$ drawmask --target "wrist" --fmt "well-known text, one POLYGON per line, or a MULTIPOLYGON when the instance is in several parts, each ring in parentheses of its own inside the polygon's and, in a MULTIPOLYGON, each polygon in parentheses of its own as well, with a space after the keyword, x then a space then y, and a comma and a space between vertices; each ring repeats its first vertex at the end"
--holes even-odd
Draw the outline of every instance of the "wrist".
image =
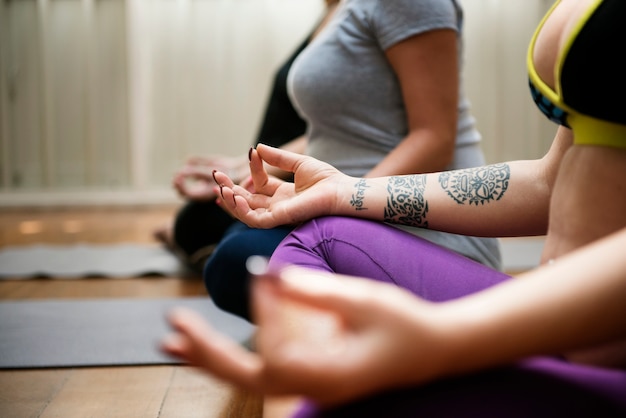
POLYGON ((407 367, 407 379, 409 384, 423 384, 457 374, 457 360, 463 349, 459 339, 460 324, 457 323, 455 315, 450 315, 449 311, 440 303, 427 302, 420 299, 418 303, 412 305, 410 319, 416 332, 412 334, 413 342, 408 346, 424 348, 416 351, 411 367, 407 367))
POLYGON ((347 176, 343 176, 335 182, 334 199, 334 203, 330 206, 329 215, 340 216, 359 216, 358 212, 366 209, 361 204, 364 200, 364 196, 361 196, 356 187, 361 179, 359 178, 347 176))
POLYGON ((387 299, 382 310, 391 312, 390 319, 386 319, 386 344, 389 349, 377 354, 377 360, 373 362, 373 373, 377 375, 377 390, 425 384, 453 374, 451 360, 456 357, 457 350, 453 326, 449 321, 453 319, 441 310, 439 304, 426 301, 402 289, 392 287, 388 289, 378 289, 378 299, 387 299))
POLYGON ((472 296, 436 304, 435 303, 433 316, 439 335, 438 354, 434 369, 437 378, 459 375, 483 369, 503 363, 506 357, 502 351, 507 344, 506 337, 497 331, 497 324, 494 324, 493 318, 485 307, 473 303, 472 296))
POLYGON ((336 196, 336 204, 332 214, 370 219, 382 221, 387 194, 385 181, 377 179, 343 176, 337 181, 336 196))
POLYGON ((488 351, 476 337, 477 330, 481 329, 479 315, 470 315, 458 309, 455 301, 436 303, 425 301, 410 294, 408 299, 412 299, 405 303, 399 298, 395 298, 395 309, 400 311, 398 322, 405 322, 401 328, 404 332, 396 332, 401 342, 394 345, 405 347, 395 354, 395 358, 403 358, 402 362, 395 364, 390 372, 390 380, 386 382, 387 386, 397 387, 426 384, 437 380, 460 375, 488 366, 485 362, 484 352, 488 351))

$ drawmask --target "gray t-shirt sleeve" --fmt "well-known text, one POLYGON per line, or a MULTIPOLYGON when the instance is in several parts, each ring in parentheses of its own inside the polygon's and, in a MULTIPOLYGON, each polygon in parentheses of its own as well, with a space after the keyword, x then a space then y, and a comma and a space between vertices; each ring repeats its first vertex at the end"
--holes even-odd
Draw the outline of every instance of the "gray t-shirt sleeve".
POLYGON ((459 32, 460 16, 453 0, 380 0, 375 2, 375 6, 370 16, 382 50, 386 50, 395 44, 415 35, 437 29, 451 29, 459 32))

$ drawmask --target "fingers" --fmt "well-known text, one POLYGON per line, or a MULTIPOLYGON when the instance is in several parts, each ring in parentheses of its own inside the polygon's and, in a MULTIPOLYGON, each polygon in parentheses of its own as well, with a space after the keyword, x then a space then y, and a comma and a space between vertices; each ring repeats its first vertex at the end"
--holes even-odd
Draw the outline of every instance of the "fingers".
POLYGON ((216 184, 217 184, 223 187, 227 187, 231 188, 235 185, 231 178, 229 176, 222 172, 218 170, 213 170, 212 173, 212 177, 216 184))
POLYGON ((254 289, 254 297, 252 305, 255 321, 259 326, 261 331, 257 335, 256 343, 261 353, 276 353, 278 349, 284 342, 285 336, 283 326, 283 319, 281 311, 279 307, 280 303, 277 297, 275 288, 272 285, 270 277, 260 276, 255 280, 254 289))
POLYGON ((213 171, 213 177, 218 186, 227 189, 231 189, 235 194, 245 196, 247 199, 251 197, 253 192, 251 185, 252 180, 249 178, 247 178, 240 183, 242 184, 237 184, 225 174, 219 171, 213 171))
MULTIPOLYGON (((247 189, 239 185, 233 185, 231 181, 229 184, 219 183, 220 188, 220 192, 225 204, 230 211, 237 214, 237 216, 246 216, 249 211, 261 208, 266 209, 270 207, 271 197, 258 193, 252 193, 247 189)), ((224 177, 218 175, 219 171, 216 174, 216 179, 220 180, 224 177)))
MULTIPOLYGON (((217 204, 226 212, 231 216, 240 220, 244 221, 242 217, 237 211, 238 206, 236 200, 236 196, 232 190, 228 188, 220 186, 218 190, 221 198, 217 200, 217 204)), ((243 212, 250 209, 244 209, 247 204, 244 199, 243 203, 239 203, 240 211, 243 212)))
POLYGON ((288 267, 281 270, 276 285, 281 295, 299 303, 318 309, 331 311, 345 318, 359 322, 369 316, 373 306, 379 303, 381 294, 394 291, 395 287, 361 278, 332 274, 325 272, 295 267, 288 267))
POLYGON ((243 181, 241 181, 239 185, 243 188, 250 192, 250 193, 254 193, 256 191, 255 190, 252 177, 251 176, 247 176, 243 181))
POLYGON ((268 185, 269 177, 266 171, 262 160, 259 154, 256 149, 251 149, 249 155, 250 165, 249 163, 252 182, 255 190, 261 193, 267 193, 266 186, 268 185))
MULTIPOLYGON (((220 198, 217 203, 227 212, 232 216, 241 219, 236 211, 237 206, 235 198, 235 192, 233 188, 239 189, 239 192, 250 193, 246 190, 236 186, 232 180, 225 174, 219 171, 214 170, 212 175, 215 182, 218 185, 220 198)), ((241 204, 245 207, 247 204, 241 204)))
POLYGON ((298 383, 304 380, 315 386, 315 382, 325 382, 337 359, 338 338, 341 338, 341 321, 335 313, 316 309, 307 309, 306 305, 296 304, 281 295, 276 276, 265 274, 255 278, 254 283, 253 313, 259 328, 256 341, 259 354, 265 358, 268 382, 273 382, 281 392, 297 390, 298 383))
POLYGON ((168 337, 162 342, 162 348, 166 353, 179 358, 190 364, 218 377, 248 389, 259 390, 259 378, 262 367, 261 359, 256 355, 246 350, 241 345, 217 332, 208 325, 201 316, 190 310, 183 308, 177 308, 169 314, 168 319, 176 334, 168 337))
POLYGON ((258 153, 262 160, 270 165, 291 173, 295 173, 297 166, 309 157, 304 156, 304 155, 272 147, 262 144, 258 144, 255 151, 258 153))
MULTIPOLYGON (((249 154, 251 177, 245 179, 240 185, 247 189, 251 189, 246 183, 254 185, 253 189, 260 190, 268 183, 268 176, 263 166, 263 162, 257 152, 251 147, 249 154)), ((212 176, 216 183, 224 187, 233 188, 235 182, 226 174, 218 170, 213 170, 212 176)))
POLYGON ((246 199, 239 195, 232 194, 232 190, 224 189, 225 203, 228 204, 228 209, 229 213, 250 227, 262 229, 272 228, 284 224, 273 217, 273 213, 269 211, 264 207, 253 208, 246 199))

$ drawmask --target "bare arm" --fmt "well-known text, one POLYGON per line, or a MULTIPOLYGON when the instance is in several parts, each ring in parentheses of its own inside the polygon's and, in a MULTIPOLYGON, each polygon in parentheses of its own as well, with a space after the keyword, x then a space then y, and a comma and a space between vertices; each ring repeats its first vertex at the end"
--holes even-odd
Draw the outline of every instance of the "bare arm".
POLYGON ((569 131, 564 130, 559 133, 549 153, 541 160, 516 161, 454 171, 412 176, 395 176, 342 183, 342 190, 338 197, 337 214, 371 218, 393 223, 405 224, 442 231, 481 236, 505 236, 540 235, 546 232, 551 191, 560 161, 570 142, 569 131))
POLYGON ((384 52, 398 79, 402 92, 407 119, 408 132, 401 142, 379 163, 365 177, 369 177, 430 172, 444 170, 453 158, 455 146, 458 108, 458 89, 457 34, 451 30, 435 30, 416 35, 394 45, 384 52))
POLYGON ((250 166, 255 185, 256 195, 234 186, 227 176, 217 172, 218 181, 225 186, 222 191, 225 196, 224 201, 234 215, 251 226, 265 228, 283 224, 298 223, 318 216, 331 215, 351 216, 411 225, 438 230, 480 236, 511 236, 544 234, 547 226, 550 193, 564 152, 571 145, 571 131, 562 127, 558 132, 551 149, 542 159, 498 164, 478 168, 420 175, 395 176, 366 179, 345 176, 329 165, 309 157, 277 151, 273 148, 261 146, 253 152, 250 166), (268 177, 262 167, 261 158, 270 164, 295 173, 295 184, 286 184, 268 177))
POLYGON ((626 261, 621 254, 626 242, 626 228, 612 235, 562 257, 555 263, 521 275, 504 284, 441 306, 441 314, 454 322, 454 342, 450 342, 458 372, 503 363, 527 356, 541 354, 562 354, 616 341, 626 338, 626 261), (468 359, 467 352, 475 353, 468 359))
POLYGON ((626 229, 615 234, 563 257, 556 264, 538 269, 481 292, 445 303, 428 303, 397 287, 372 281, 308 270, 288 268, 280 273, 279 278, 265 278, 254 281, 254 305, 258 325, 258 353, 250 353, 209 328, 197 317, 187 312, 179 312, 170 318, 178 334, 164 343, 166 351, 233 383, 264 394, 293 394, 306 396, 322 404, 336 404, 382 390, 421 383, 503 364, 533 355, 552 355, 626 338, 626 259, 620 255, 626 243, 626 229), (315 332, 292 332, 282 310, 301 309, 313 324, 317 315, 315 332))

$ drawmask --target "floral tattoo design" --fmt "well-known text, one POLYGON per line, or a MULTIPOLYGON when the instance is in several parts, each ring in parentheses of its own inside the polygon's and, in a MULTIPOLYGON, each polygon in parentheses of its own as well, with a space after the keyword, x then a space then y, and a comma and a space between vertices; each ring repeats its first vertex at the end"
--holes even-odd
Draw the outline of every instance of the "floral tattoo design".
POLYGON ((510 176, 510 168, 508 164, 496 164, 487 166, 450 172, 444 172, 440 174, 438 179, 441 186, 447 193, 452 198, 459 204, 464 204, 466 203, 478 205, 501 199, 508 188, 510 176))
POLYGON ((425 218, 428 211, 428 205, 424 197, 424 193, 426 185, 426 176, 404 176, 402 177, 394 176, 389 179, 387 187, 388 194, 387 205, 384 211, 384 220, 387 222, 427 228, 429 224, 425 218))

